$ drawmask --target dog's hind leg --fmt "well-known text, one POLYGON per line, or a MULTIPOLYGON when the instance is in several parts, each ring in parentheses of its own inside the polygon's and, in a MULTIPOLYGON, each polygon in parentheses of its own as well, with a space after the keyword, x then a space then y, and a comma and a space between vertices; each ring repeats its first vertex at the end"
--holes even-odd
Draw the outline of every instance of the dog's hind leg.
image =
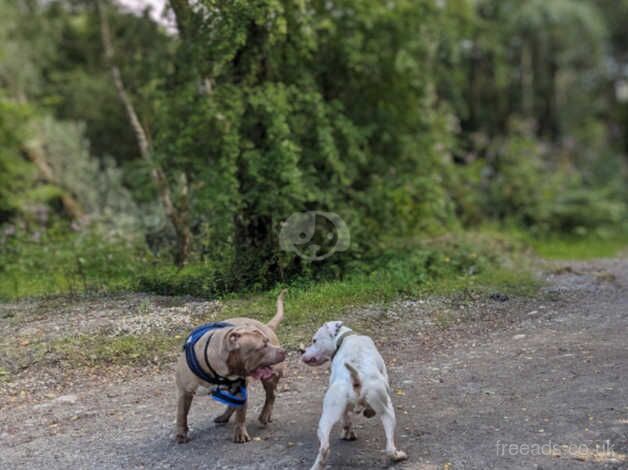
POLYGON ((386 453, 390 459, 396 462, 402 461, 407 459, 407 454, 396 447, 394 437, 396 425, 396 418, 394 408, 390 397, 385 389, 381 388, 377 388, 367 395, 367 400, 369 404, 382 421, 386 438, 386 453))
POLYGON ((352 422, 351 418, 352 406, 348 406, 345 410, 343 417, 343 430, 341 436, 342 440, 352 441, 357 439, 356 433, 353 429, 352 422))
POLYGON ((224 424, 228 423, 236 408, 231 407, 227 407, 224 412, 224 413, 218 416, 214 419, 214 422, 218 424, 224 424))
POLYGON ((323 470, 330 453, 330 444, 329 440, 331 431, 333 427, 341 418, 346 409, 347 403, 347 392, 343 387, 333 385, 327 390, 323 404, 323 411, 318 425, 319 451, 315 462, 310 470, 323 470))
POLYGON ((261 412, 258 418, 259 422, 264 426, 265 426, 272 421, 272 412, 275 400, 275 393, 279 378, 277 375, 273 374, 271 378, 261 381, 265 391, 265 402, 261 412))
POLYGON ((407 459, 407 453, 397 449, 394 440, 394 436, 396 424, 396 419, 394 409, 391 405, 387 407, 385 412, 380 415, 381 420, 386 434, 386 453, 395 462, 401 461, 407 459))

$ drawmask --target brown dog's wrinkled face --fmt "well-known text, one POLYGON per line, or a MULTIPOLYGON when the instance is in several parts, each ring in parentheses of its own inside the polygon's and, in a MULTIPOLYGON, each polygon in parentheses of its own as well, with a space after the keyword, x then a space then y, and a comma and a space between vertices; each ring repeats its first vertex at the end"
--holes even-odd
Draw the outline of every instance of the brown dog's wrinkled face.
POLYGON ((311 366, 319 366, 331 359, 336 349, 336 337, 343 323, 339 321, 332 321, 324 324, 315 334, 312 340, 312 344, 305 349, 302 356, 303 362, 311 366))
POLYGON ((258 379, 263 380, 270 378, 273 373, 271 366, 284 361, 286 357, 286 353, 283 348, 273 345, 265 334, 256 328, 244 327, 234 329, 227 338, 230 355, 233 361, 233 365, 239 369, 247 376, 251 376, 258 379))

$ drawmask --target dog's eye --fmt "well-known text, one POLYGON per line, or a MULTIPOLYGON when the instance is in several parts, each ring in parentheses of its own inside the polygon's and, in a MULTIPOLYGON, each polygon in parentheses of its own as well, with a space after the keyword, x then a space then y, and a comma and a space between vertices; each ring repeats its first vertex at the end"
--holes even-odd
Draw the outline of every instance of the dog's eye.
POLYGON ((314 344, 318 341, 315 339, 313 339, 312 342, 314 344))

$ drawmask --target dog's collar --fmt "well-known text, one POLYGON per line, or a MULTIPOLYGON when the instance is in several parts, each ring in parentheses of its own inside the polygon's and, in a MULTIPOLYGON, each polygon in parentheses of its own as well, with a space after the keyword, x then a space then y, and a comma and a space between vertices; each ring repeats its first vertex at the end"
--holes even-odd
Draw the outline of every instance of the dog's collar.
POLYGON ((337 340, 336 341, 336 348, 334 352, 331 357, 330 362, 333 361, 334 358, 340 349, 346 337, 352 335, 357 335, 354 331, 349 329, 340 335, 339 335, 337 340))

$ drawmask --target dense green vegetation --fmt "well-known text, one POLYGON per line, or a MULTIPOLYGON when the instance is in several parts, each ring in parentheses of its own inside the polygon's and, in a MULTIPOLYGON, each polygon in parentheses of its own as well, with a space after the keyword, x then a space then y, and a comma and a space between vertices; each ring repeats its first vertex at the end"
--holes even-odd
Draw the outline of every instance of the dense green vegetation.
MULTIPOLYGON (((267 290, 284 283, 303 293, 294 298, 320 305, 372 301, 427 292, 432 285, 522 285, 522 274, 509 272, 507 261, 526 244, 548 257, 609 255, 624 245, 628 228, 628 45, 625 28, 628 18, 628 1, 541 0, 345 0, 341 2, 277 0, 204 1, 170 0, 167 4, 173 24, 170 28, 124 8, 124 2, 7 0, 0 9, 0 298, 107 290, 147 290, 166 294, 227 295, 232 292, 267 290), (322 261, 310 261, 281 249, 280 232, 291 214, 309 211, 335 212, 348 224, 351 247, 322 261), (480 236, 488 225, 511 234, 515 247, 498 235, 480 236)), ((324 237, 332 227, 321 225, 315 237, 324 237)))

